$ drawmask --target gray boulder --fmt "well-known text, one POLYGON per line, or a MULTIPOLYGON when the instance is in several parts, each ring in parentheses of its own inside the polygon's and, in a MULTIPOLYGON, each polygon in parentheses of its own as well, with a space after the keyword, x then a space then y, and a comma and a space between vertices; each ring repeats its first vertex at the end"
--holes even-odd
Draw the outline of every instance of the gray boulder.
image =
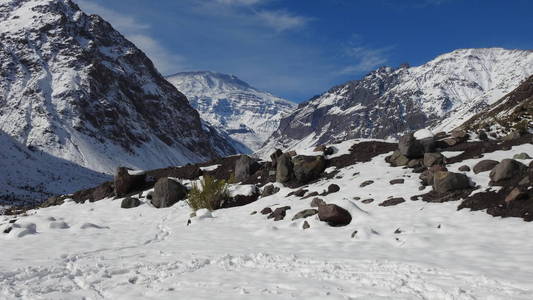
POLYGON ((185 199, 187 196, 187 190, 185 186, 178 182, 167 177, 159 178, 154 187, 154 192, 152 195, 151 203, 157 208, 162 208, 169 207, 173 205, 179 201, 185 199))
POLYGON ((322 205, 318 207, 318 214, 320 221, 327 222, 331 226, 345 226, 351 223, 352 218, 350 213, 345 209, 334 204, 325 204, 327 205, 322 205))
POLYGON ((272 167, 275 168, 276 168, 277 164, 277 160, 283 153, 280 149, 276 149, 270 156, 272 163, 272 167))
POLYGON ((283 154, 277 158, 276 169, 276 181, 281 183, 285 183, 291 180, 293 176, 293 165, 291 157, 288 153, 284 153, 286 154, 283 154))
POLYGON ((479 162, 473 167, 473 172, 476 174, 483 172, 486 172, 491 170, 500 162, 493 160, 483 160, 479 162))
POLYGON ((257 167, 258 163, 247 155, 241 155, 241 157, 236 161, 235 168, 235 178, 238 182, 242 182, 248 179, 257 169, 257 167))
POLYGON ((320 174, 325 170, 326 166, 326 159, 322 156, 307 156, 299 155, 292 158, 294 175, 298 183, 304 184, 309 182, 315 179, 319 178, 320 174))
POLYGON ((299 219, 306 218, 317 214, 318 212, 318 210, 314 209, 306 209, 297 213, 292 219, 293 221, 299 219))
POLYGON ((406 157, 411 159, 414 158, 421 158, 424 154, 424 147, 421 142, 417 140, 412 133, 411 134, 407 134, 403 136, 399 139, 399 142, 398 147, 401 154, 406 157))
POLYGON ((423 159, 424 166, 428 167, 428 168, 433 166, 434 165, 443 165, 445 162, 445 158, 441 153, 437 152, 432 152, 434 153, 425 153, 424 156, 424 161, 423 159))
POLYGON ((129 169, 124 167, 118 167, 116 171, 114 179, 114 183, 115 195, 118 197, 122 197, 132 192, 140 190, 143 186, 146 178, 146 174, 130 175, 129 173, 129 169))
POLYGON ((310 204, 311 207, 318 207, 326 204, 326 203, 323 199, 319 198, 313 198, 310 204))
POLYGON ((497 183, 506 180, 514 178, 516 176, 521 176, 526 174, 527 170, 527 166, 515 160, 511 159, 504 159, 498 164, 493 168, 489 175, 492 182, 497 183))
POLYGON ((443 194, 451 191, 469 188, 471 187, 469 178, 465 174, 456 173, 445 171, 439 171, 434 174, 433 179, 433 189, 437 192, 443 194))
POLYGON ((411 161, 406 156, 402 155, 400 151, 399 150, 395 150, 392 155, 386 158, 386 161, 390 163, 392 166, 396 166, 394 167, 409 165, 407 164, 411 161))
POLYGON ((262 192, 261 197, 266 197, 275 194, 280 191, 280 188, 275 186, 271 184, 267 184, 269 185, 265 185, 262 192))
POLYGON ((419 140, 423 147, 425 153, 427 153, 436 152, 436 148, 437 148, 436 144, 437 144, 434 137, 430 137, 426 138, 419 140))
POLYGON ((269 219, 273 218, 275 222, 276 221, 279 221, 284 219, 286 215, 286 211, 292 208, 289 206, 285 206, 283 207, 279 207, 274 210, 267 218, 269 219))

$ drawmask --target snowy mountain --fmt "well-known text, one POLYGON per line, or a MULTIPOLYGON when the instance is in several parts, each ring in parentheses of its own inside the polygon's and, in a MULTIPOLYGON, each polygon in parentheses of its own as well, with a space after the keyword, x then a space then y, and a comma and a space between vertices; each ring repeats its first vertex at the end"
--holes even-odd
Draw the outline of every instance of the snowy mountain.
POLYGON ((71 193, 78 190, 88 188, 93 186, 97 183, 112 179, 111 177, 82 167, 71 162, 55 157, 31 147, 29 148, 21 144, 8 135, 0 131, 0 164, 2 167, 2 172, 0 172, 0 205, 22 205, 33 200, 42 200, 54 195, 71 193))
POLYGON ((306 145, 320 144, 338 140, 361 137, 384 138, 394 136, 407 131, 428 127, 438 131, 453 129, 475 114, 481 111, 514 89, 524 80, 533 73, 533 51, 491 48, 489 49, 461 49, 440 56, 418 67, 411 67, 404 65, 398 68, 382 67, 370 73, 360 80, 351 81, 336 87, 302 105, 289 116, 281 120, 280 126, 268 140, 263 155, 268 153, 274 148, 284 148, 293 147, 300 142, 306 145))
POLYGON ((295 109, 295 104, 252 87, 235 76, 205 71, 206 72, 190 72, 178 73, 165 78, 187 96, 192 106, 199 111, 202 118, 219 129, 225 131, 234 139, 241 142, 253 151, 258 150, 267 139, 278 127, 280 119, 295 109))
POLYGON ((72 0, 3 0, 0 5, 0 129, 23 145, 80 165, 92 170, 110 173, 119 165, 137 168, 150 168, 182 164, 237 153, 237 149, 213 128, 203 123, 198 114, 190 105, 185 96, 163 78, 146 55, 114 29, 110 24, 97 15, 85 15, 72 0))

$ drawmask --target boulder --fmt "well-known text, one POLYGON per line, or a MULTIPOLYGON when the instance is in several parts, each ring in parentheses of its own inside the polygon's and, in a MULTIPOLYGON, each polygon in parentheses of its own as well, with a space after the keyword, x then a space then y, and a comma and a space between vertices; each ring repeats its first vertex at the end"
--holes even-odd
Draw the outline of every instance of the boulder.
POLYGON ((492 169, 489 176, 492 182, 497 183, 506 180, 514 178, 516 176, 520 176, 524 175, 527 171, 527 166, 515 160, 511 159, 504 159, 492 169))
POLYGON ((408 158, 420 158, 423 156, 424 152, 424 146, 416 139, 412 133, 411 134, 407 134, 403 136, 399 139, 399 143, 398 146, 400 153, 404 156, 408 158))
POLYGON ((466 165, 464 165, 460 167, 459 166, 458 170, 463 172, 467 172, 471 171, 470 167, 466 165))
POLYGON ((507 195, 504 201, 508 204, 514 201, 525 199, 527 199, 528 196, 526 191, 525 190, 525 189, 518 187, 516 187, 507 195))
POLYGON ((489 171, 493 169, 498 163, 498 161, 492 160, 483 160, 479 162, 473 167, 473 172, 476 174, 483 172, 489 171))
POLYGON ((520 154, 515 154, 513 157, 513 159, 518 160, 524 160, 531 159, 531 157, 526 153, 518 153, 520 154))
POLYGON ((516 131, 514 131, 509 134, 503 137, 503 141, 510 141, 520 138, 521 136, 520 132, 516 131))
POLYGON ((122 197, 132 192, 141 190, 145 182, 146 174, 142 174, 130 175, 128 168, 122 167, 118 167, 114 179, 114 185, 115 195, 118 197, 122 197))
POLYGON ((325 205, 326 204, 324 200, 320 198, 313 198, 310 204, 311 207, 318 207, 322 205, 325 205))
POLYGON ((236 161, 235 166, 235 177, 236 181, 241 182, 243 182, 247 180, 250 176, 256 172, 259 167, 259 164, 254 160, 253 159, 246 155, 241 155, 241 157, 236 161))
POLYGON ((299 219, 306 218, 317 214, 318 212, 318 210, 314 209, 306 209, 297 213, 292 219, 293 221, 299 219))
POLYGON ((421 139, 419 140, 423 148, 423 150, 425 153, 429 153, 436 152, 437 146, 437 144, 434 137, 426 137, 428 138, 421 139))
POLYGON ((407 157, 401 154, 399 150, 395 150, 392 155, 386 158, 386 161, 390 163, 392 166, 396 167, 408 165, 408 164, 410 161, 407 157))
POLYGON ((343 226, 347 225, 351 222, 352 218, 350 213, 345 209, 334 204, 325 204, 327 205, 322 205, 318 207, 318 214, 320 221, 327 222, 331 226, 343 226))
POLYGON ((423 159, 412 159, 411 161, 410 159, 407 165, 407 167, 412 168, 416 168, 422 166, 423 166, 423 159))
POLYGON ((293 165, 290 154, 284 153, 286 154, 283 154, 277 158, 276 173, 276 181, 281 183, 285 183, 289 181, 293 178, 293 165))
POLYGON ((269 184, 264 186, 261 196, 264 197, 266 197, 275 194, 280 191, 280 188, 273 185, 274 184, 269 184))
POLYGON ((139 199, 138 198, 128 197, 126 198, 124 198, 121 203, 121 208, 127 209, 132 208, 138 207, 141 203, 139 199))
POLYGON ((154 187, 154 192, 152 195, 151 203, 157 208, 162 208, 169 207, 173 205, 179 201, 185 199, 187 196, 187 190, 185 186, 178 182, 167 177, 159 178, 154 187))
POLYGON ((424 166, 428 167, 428 168, 433 166, 434 165, 443 165, 445 162, 445 158, 441 153, 437 152, 432 152, 434 153, 425 153, 424 156, 424 161, 423 159, 424 166))
POLYGON ((278 221, 283 220, 286 215, 286 211, 290 209, 292 207, 288 206, 283 206, 285 207, 279 207, 274 210, 268 217, 268 219, 274 218, 274 221, 278 221))
POLYGON ((277 161, 278 159, 283 153, 280 149, 276 149, 270 156, 272 163, 272 168, 274 168, 275 169, 277 165, 277 161))
POLYGON ((339 191, 340 191, 340 187, 336 184, 330 184, 328 187, 327 192, 328 194, 335 193, 339 191))
POLYGON ((435 165, 431 167, 422 172, 419 178, 421 180, 423 185, 428 186, 433 185, 434 181, 434 175, 436 172, 443 171, 447 171, 447 168, 441 165, 435 165))
POLYGON ((315 179, 319 178, 321 173, 325 170, 326 166, 326 159, 322 156, 308 156, 298 155, 292 159, 294 175, 298 183, 305 184, 315 179))
POLYGON ((443 194, 452 191, 464 189, 471 187, 469 178, 465 175, 460 173, 456 173, 445 171, 439 171, 434 174, 433 179, 434 180, 433 187, 434 191, 438 193, 443 194))
POLYGON ((466 131, 462 130, 455 130, 451 132, 451 137, 455 139, 458 143, 461 143, 466 141, 469 139, 469 135, 466 131))
POLYGON ((397 205, 406 201, 405 200, 404 198, 393 198, 386 200, 378 205, 384 207, 397 205))

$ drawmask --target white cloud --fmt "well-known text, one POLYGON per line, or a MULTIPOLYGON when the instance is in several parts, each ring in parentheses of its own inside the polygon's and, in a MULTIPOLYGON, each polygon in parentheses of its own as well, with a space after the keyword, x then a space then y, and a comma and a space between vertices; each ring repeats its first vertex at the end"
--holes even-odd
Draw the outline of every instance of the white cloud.
POLYGON ((258 4, 261 2, 263 2, 263 0, 213 0, 216 2, 221 4, 230 5, 237 5, 250 6, 258 4))
MULTIPOLYGON (((161 73, 166 74, 173 73, 185 69, 184 65, 185 61, 184 57, 174 53, 167 49, 149 35, 150 25, 146 24, 131 16, 125 15, 97 4, 88 0, 78 0, 77 2, 82 10, 87 13, 96 14, 100 16, 112 24, 114 28, 120 32, 146 54, 153 62, 156 67, 161 73)), ((242 1, 254 1, 252 0, 239 0, 242 1)))
POLYGON ((373 69, 386 63, 388 59, 387 54, 390 48, 379 48, 375 49, 364 47, 359 46, 346 49, 345 54, 356 62, 344 68, 338 72, 339 75, 354 74, 369 71, 373 69))
POLYGON ((274 29, 279 32, 287 30, 291 30, 300 28, 306 25, 310 19, 305 17, 293 15, 285 11, 264 10, 256 13, 259 19, 263 24, 274 29))

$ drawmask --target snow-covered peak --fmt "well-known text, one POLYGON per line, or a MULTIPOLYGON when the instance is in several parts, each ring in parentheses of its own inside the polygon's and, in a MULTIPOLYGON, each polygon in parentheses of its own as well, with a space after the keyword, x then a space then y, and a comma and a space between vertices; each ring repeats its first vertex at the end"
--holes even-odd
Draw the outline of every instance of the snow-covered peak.
POLYGON ((291 102, 255 88, 235 76, 207 71, 177 73, 166 78, 171 83, 187 96, 192 106, 198 110, 202 118, 219 129, 227 132, 231 137, 245 145, 253 151, 259 148, 279 125, 279 120, 294 109, 295 104, 291 102))

